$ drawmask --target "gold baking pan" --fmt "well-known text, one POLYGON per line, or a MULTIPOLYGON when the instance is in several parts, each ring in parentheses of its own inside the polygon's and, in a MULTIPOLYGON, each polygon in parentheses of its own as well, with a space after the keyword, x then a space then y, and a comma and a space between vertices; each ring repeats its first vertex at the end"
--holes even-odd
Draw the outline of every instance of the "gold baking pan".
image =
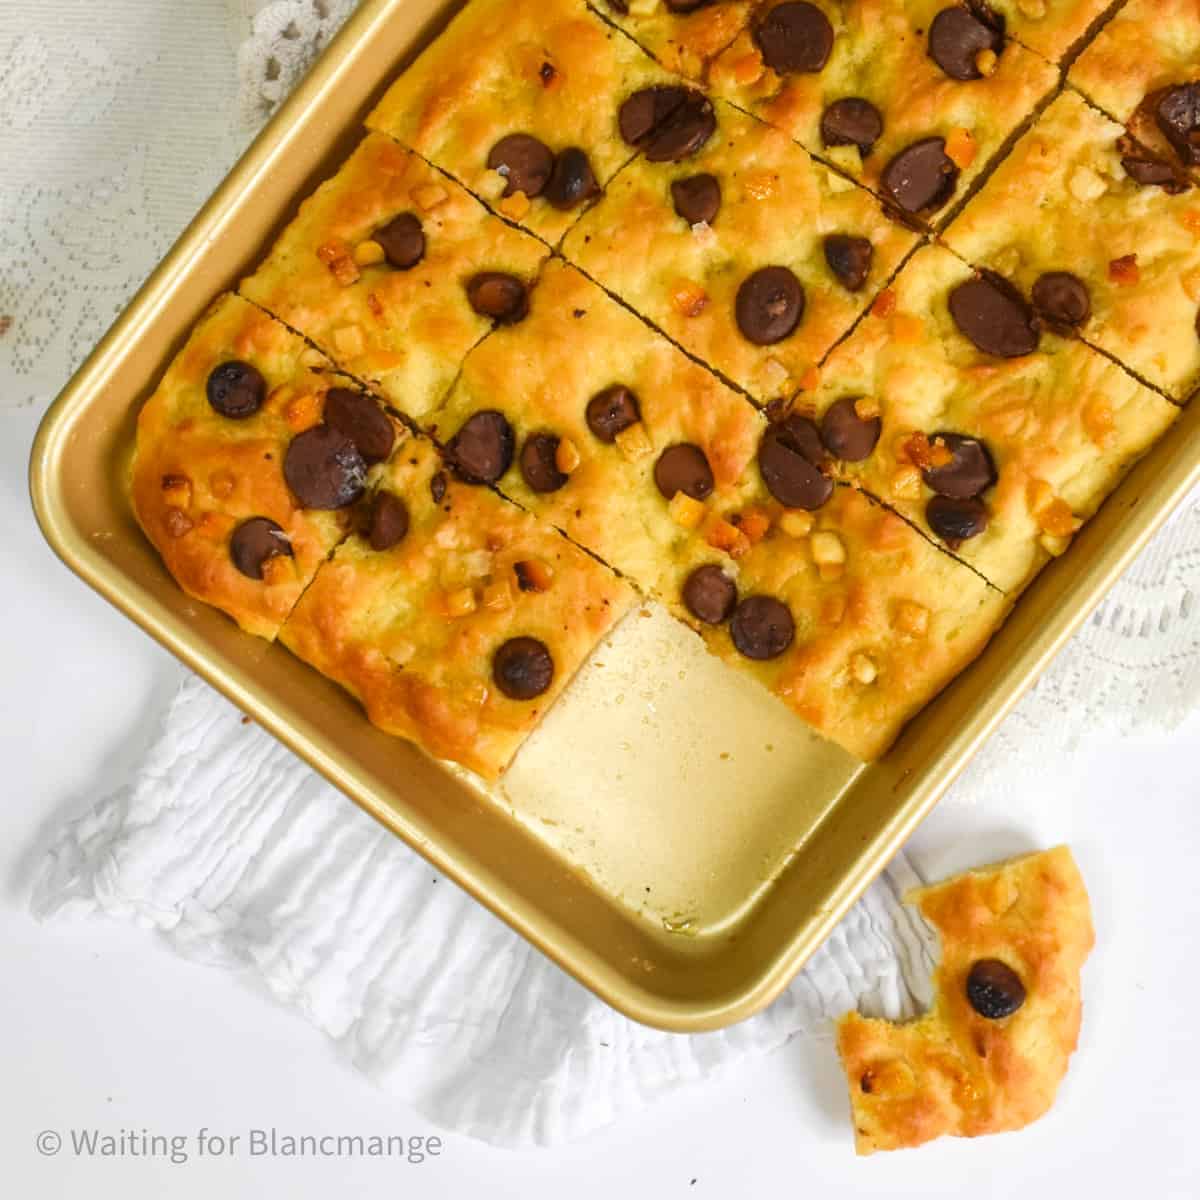
POLYGON ((299 202, 351 147, 374 98, 459 6, 444 0, 366 0, 306 80, 226 180, 47 414, 34 447, 30 472, 33 503, 48 541, 71 569, 390 829, 605 1000, 638 1021, 681 1032, 714 1029, 746 1018, 776 997, 1200 476, 1200 405, 1193 406, 1080 535, 1071 551, 1043 574, 981 660, 912 724, 884 760, 866 767, 813 736, 771 697, 706 655, 697 638, 656 611, 636 612, 617 629, 522 752, 503 784, 490 790, 372 729, 353 700, 281 649, 243 634, 221 614, 190 600, 176 587, 135 524, 123 487, 137 409, 210 300, 248 271, 299 202))

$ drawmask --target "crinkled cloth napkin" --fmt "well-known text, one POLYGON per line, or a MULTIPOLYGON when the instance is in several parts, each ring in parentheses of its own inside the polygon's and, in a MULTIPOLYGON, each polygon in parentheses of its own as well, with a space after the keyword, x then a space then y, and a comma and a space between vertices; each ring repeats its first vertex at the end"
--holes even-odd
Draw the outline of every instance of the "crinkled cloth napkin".
MULTIPOLYGON (((904 858, 892 864, 776 1005, 747 1023, 716 1034, 677 1037, 637 1027, 593 998, 328 786, 195 678, 184 678, 150 750, 128 784, 63 829, 34 889, 37 914, 98 913, 138 920, 188 956, 254 974, 336 1041, 355 1065, 448 1129, 514 1147, 577 1137, 747 1055, 767 1051, 795 1034, 825 1029, 829 1017, 854 1006, 896 1018, 924 1005, 935 947, 927 929, 897 899, 917 878, 904 858)), ((187 5, 111 0, 97 26, 93 0, 18 0, 0 32, 0 160, 0 262, 0 407, 51 395, 162 252, 249 135, 237 112, 257 121, 281 97, 352 6, 349 0, 193 0, 187 5)), ((992 742, 952 796, 968 801, 982 790, 1037 793, 1037 764, 1087 739, 1179 722, 1200 693, 1200 504, 1193 503, 1165 531, 992 742)))

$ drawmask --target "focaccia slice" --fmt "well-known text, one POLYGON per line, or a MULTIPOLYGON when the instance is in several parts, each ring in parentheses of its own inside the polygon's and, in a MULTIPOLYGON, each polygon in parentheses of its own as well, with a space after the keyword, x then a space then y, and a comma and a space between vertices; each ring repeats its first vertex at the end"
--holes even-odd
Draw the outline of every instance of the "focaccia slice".
POLYGON ((857 1152, 862 1155, 917 1146, 941 1136, 973 1137, 1023 1128, 1049 1111, 1077 1044, 1082 1012, 1080 974, 1094 941, 1089 898, 1072 854, 1065 846, 957 877, 907 896, 942 936, 942 960, 935 975, 936 997, 932 1011, 914 1023, 899 1025, 850 1013, 839 1021, 836 1039, 849 1086, 857 1152))
POLYGON ((364 493, 374 463, 388 457, 396 427, 377 402, 335 371, 332 363, 264 312, 234 295, 225 295, 209 309, 139 415, 130 493, 138 520, 178 583, 191 595, 228 613, 248 632, 272 639, 317 569, 348 528, 350 506, 364 493))
POLYGON ((632 592, 617 576, 549 528, 487 489, 468 487, 446 472, 436 449, 425 438, 410 436, 388 466, 360 526, 319 573, 279 634, 284 646, 358 697, 372 722, 384 731, 413 741, 435 757, 454 761, 491 780, 499 776, 593 649, 632 604, 632 592))
POLYGON ((382 134, 368 135, 338 172, 310 197, 255 274, 242 283, 240 293, 265 308, 319 346, 341 368, 377 388, 397 409, 418 420, 441 402, 468 350, 499 322, 519 320, 546 250, 537 240, 507 226, 458 185, 382 134))

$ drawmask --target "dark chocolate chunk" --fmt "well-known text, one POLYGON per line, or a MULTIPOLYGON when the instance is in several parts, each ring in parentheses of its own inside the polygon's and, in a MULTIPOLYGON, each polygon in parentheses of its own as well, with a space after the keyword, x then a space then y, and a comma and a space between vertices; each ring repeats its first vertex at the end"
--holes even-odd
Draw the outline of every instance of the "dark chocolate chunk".
POLYGON ((1154 107, 1154 114, 1157 125, 1166 137, 1183 163, 1189 166, 1200 165, 1200 83, 1193 82, 1167 88, 1159 96, 1154 107))
POLYGON ((797 508, 812 511, 824 505, 833 493, 834 483, 821 469, 826 457, 820 433, 813 421, 797 413, 769 425, 764 433, 758 451, 758 464, 764 483, 772 495, 787 508, 797 508))
POLYGON ((577 147, 571 147, 558 154, 544 195, 551 206, 566 212, 598 194, 600 190, 586 152, 577 147))
POLYGON ((568 482, 568 476, 557 467, 556 457, 561 438, 551 433, 536 433, 528 437, 523 445, 520 457, 520 468, 525 481, 534 492, 542 494, 551 493, 560 489, 568 482))
POLYGON ((496 410, 485 410, 472 414, 446 446, 446 461, 457 476, 465 482, 475 484, 494 484, 505 474, 513 460, 515 445, 513 429, 505 416, 496 410))
POLYGON ((821 135, 825 146, 853 145, 858 148, 862 157, 867 157, 882 134, 884 124, 882 114, 869 100, 856 97, 847 97, 833 102, 824 111, 821 123, 821 135))
POLYGON ((284 475, 288 485, 303 507, 312 509, 333 510, 347 507, 359 499, 365 488, 367 469, 365 460, 352 440, 329 424, 321 423, 296 436, 288 447, 283 465, 284 475))
POLYGON ((711 101, 700 92, 689 89, 684 101, 659 127, 651 136, 643 151, 646 160, 653 163, 680 162, 694 155, 705 145, 716 129, 716 115, 711 101))
POLYGON ((845 397, 835 402, 823 416, 820 430, 822 442, 834 457, 847 462, 858 462, 867 459, 875 448, 881 434, 882 422, 879 416, 865 419, 859 416, 856 407, 861 398, 845 397))
POLYGON ((755 345, 768 345, 778 343, 791 335, 799 324, 805 310, 805 293, 800 281, 789 268, 782 266, 770 266, 758 269, 743 281, 737 293, 735 305, 735 317, 742 335, 755 345))
POLYGON ((445 496, 447 488, 447 478, 445 472, 439 470, 430 478, 430 492, 434 503, 440 505, 445 496))
POLYGON ((365 535, 372 549, 378 552, 384 552, 399 544, 409 532, 410 518, 408 507, 403 499, 390 491, 381 490, 375 497, 371 505, 365 535))
POLYGON ((992 51, 998 56, 1004 48, 1004 20, 982 4, 972 4, 968 7, 956 4, 939 12, 930 25, 928 40, 929 55, 950 78, 962 81, 976 80, 983 77, 976 64, 977 57, 983 50, 992 51))
POLYGON ((327 393, 324 406, 324 421, 353 441, 367 464, 383 462, 390 456, 395 442, 395 429, 391 421, 373 398, 365 393, 345 388, 334 388, 327 393))
POLYGON ((722 197, 720 183, 712 174, 703 173, 673 181, 670 186, 671 195, 675 212, 690 225, 703 224, 711 225, 719 212, 722 197))
POLYGON ((1062 328, 1073 329, 1085 323, 1091 315, 1091 303, 1089 289, 1079 277, 1069 272, 1056 271, 1045 273, 1038 278, 1032 290, 1032 299, 1036 311, 1050 324, 1062 328))
POLYGON ((232 534, 229 551, 232 562, 240 573, 254 580, 263 580, 263 564, 269 559, 280 555, 293 556, 293 548, 281 526, 268 518, 254 517, 241 523, 232 534))
POLYGON ((492 667, 493 679, 502 692, 511 699, 521 701, 531 700, 545 693, 553 682, 555 667, 549 651, 542 641, 528 637, 517 637, 505 642, 495 653, 492 667))
POLYGON ((852 292, 860 291, 866 285, 873 259, 873 245, 866 237, 835 234, 826 237, 824 241, 824 255, 829 268, 846 289, 852 292))
POLYGON ((937 495, 930 499, 926 509, 926 517, 932 531, 952 549, 957 549, 961 543, 982 534, 987 529, 989 520, 987 509, 978 498, 958 499, 937 495))
POLYGON ((699 620, 708 624, 718 625, 729 619, 737 604, 737 588, 735 582, 716 564, 706 564, 695 569, 687 579, 682 590, 682 599, 688 611, 699 620))
POLYGON ((258 411, 266 396, 266 383, 262 375, 255 367, 240 361, 229 361, 218 366, 208 376, 206 391, 209 404, 220 415, 233 419, 247 418, 258 411))
POLYGON ((759 595, 745 599, 737 607, 731 620, 731 636, 737 650, 745 657, 758 661, 770 660, 784 653, 793 642, 795 634, 794 620, 788 607, 774 597, 759 595))
POLYGON ((506 181, 504 198, 521 191, 529 200, 541 195, 551 178, 555 165, 555 155, 540 139, 524 133, 513 133, 502 138, 492 147, 487 160, 487 168, 501 172, 506 181))
POLYGON ((978 1014, 989 1020, 998 1020, 1010 1016, 1021 1008, 1026 998, 1026 989, 1018 974, 1008 964, 996 959, 983 959, 974 963, 967 976, 966 993, 969 1003, 978 1014))
POLYGON ((930 467, 922 472, 927 485, 940 495, 954 499, 970 499, 978 496, 996 483, 998 477, 992 456, 986 445, 978 439, 952 432, 938 432, 929 439, 932 444, 944 446, 952 455, 951 461, 944 466, 930 467))
POLYGON ((591 432, 602 442, 612 445, 617 434, 641 420, 640 407, 636 396, 627 386, 616 384, 605 389, 590 400, 586 410, 586 421, 591 432))
POLYGON ((1122 135, 1117 142, 1117 149, 1121 156, 1122 166, 1128 176, 1141 186, 1156 186, 1172 196, 1189 190, 1189 184, 1170 163, 1156 156, 1128 135, 1122 135))
POLYGON ((883 172, 882 185, 887 194, 907 214, 928 215, 943 207, 955 192, 960 170, 945 152, 945 139, 938 137, 929 137, 911 144, 892 158, 883 172))
POLYGON ((834 32, 829 20, 820 9, 804 0, 776 5, 755 23, 752 36, 767 66, 778 74, 809 73, 819 72, 827 63, 833 46, 834 32))
POLYGON ((410 270, 423 260, 426 249, 426 241, 421 221, 413 213, 402 213, 373 234, 372 238, 383 250, 389 265, 401 270, 410 270))
POLYGON ((618 117, 619 129, 625 141, 643 151, 649 162, 680 161, 699 150, 716 129, 715 112, 711 103, 701 92, 681 85, 657 85, 636 92, 622 104, 618 117))
POLYGON ((1039 341, 1039 329, 1033 310, 1016 288, 1005 278, 991 271, 985 271, 952 289, 949 298, 949 308, 958 330, 982 352, 1004 358, 1020 357, 1037 351, 1039 341))
POLYGON ((483 272, 472 277, 467 285, 468 298, 472 308, 481 315, 493 319, 499 324, 514 324, 524 319, 529 310, 528 289, 523 281, 510 274, 498 272, 483 272))
POLYGON ((680 443, 669 447, 659 456, 654 472, 655 482, 663 496, 670 501, 680 491, 697 500, 704 500, 712 493, 715 483, 713 472, 704 451, 698 446, 688 443, 680 443))

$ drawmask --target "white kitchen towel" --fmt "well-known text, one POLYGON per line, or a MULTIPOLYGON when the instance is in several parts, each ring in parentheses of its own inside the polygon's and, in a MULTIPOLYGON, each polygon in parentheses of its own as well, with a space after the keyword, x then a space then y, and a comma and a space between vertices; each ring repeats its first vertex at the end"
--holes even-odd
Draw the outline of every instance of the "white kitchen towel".
POLYGON ((33 908, 38 915, 102 913, 143 923, 191 958, 252 973, 337 1042, 349 1061, 444 1128, 511 1148, 577 1138, 738 1059, 772 1049, 796 1033, 828 1032, 830 1018, 855 1006, 897 1019, 926 1004, 936 944, 921 920, 898 902, 903 890, 920 882, 902 857, 877 881, 781 999, 760 1016, 726 1031, 692 1036, 669 1035, 634 1024, 595 998, 359 810, 194 676, 184 679, 147 757, 130 782, 63 830, 34 887, 33 908))

